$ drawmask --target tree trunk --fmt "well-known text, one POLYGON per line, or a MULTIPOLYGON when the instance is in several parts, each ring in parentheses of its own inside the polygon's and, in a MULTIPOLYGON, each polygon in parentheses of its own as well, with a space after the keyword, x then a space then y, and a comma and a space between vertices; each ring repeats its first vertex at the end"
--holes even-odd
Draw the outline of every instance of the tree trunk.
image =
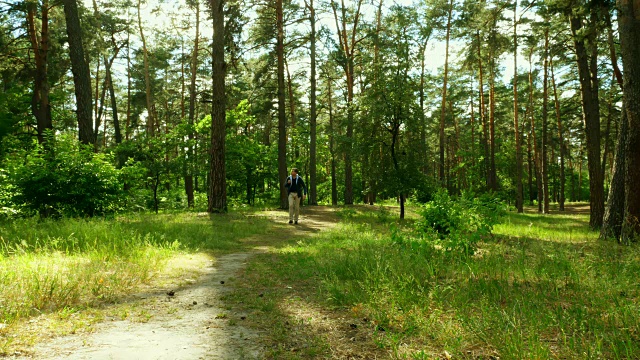
MULTIPOLYGON (((100 140, 99 137, 100 126, 102 125, 102 119, 104 112, 105 106, 105 99, 107 90, 109 85, 107 76, 108 66, 105 56, 105 77, 102 84, 102 91, 98 91, 100 87, 97 81, 96 83, 96 102, 97 110, 95 118, 94 127, 94 132, 95 136, 94 141, 94 151, 98 153, 100 140)), ((106 119, 105 122, 106 125, 106 119)))
POLYGON ((618 15, 623 67, 624 71, 624 108, 626 112, 629 132, 626 143, 626 149, 627 153, 626 160, 625 193, 625 219, 623 223, 622 241, 626 243, 630 241, 637 240, 640 233, 640 193, 637 185, 640 180, 640 101, 640 63, 637 59, 640 59, 640 0, 618 0, 619 15, 618 15))
POLYGON ((490 188, 490 184, 489 171, 490 168, 489 157, 488 131, 486 119, 485 108, 484 92, 483 85, 483 70, 482 63, 481 46, 480 48, 481 40, 479 31, 476 32, 478 43, 478 47, 477 51, 478 55, 479 79, 479 117, 482 124, 483 131, 482 142, 484 150, 485 174, 486 184, 488 189, 490 188))
POLYGON ((155 136, 155 118, 153 102, 153 97, 151 91, 151 85, 148 54, 146 39, 144 33, 142 24, 140 6, 141 8, 141 0, 138 0, 138 4, 137 8, 138 12, 138 21, 139 29, 143 47, 143 60, 144 66, 145 88, 147 113, 147 122, 146 126, 148 135, 152 137, 155 136))
POLYGON ((327 92, 328 100, 329 122, 329 150, 331 159, 330 163, 331 189, 331 200, 332 206, 336 206, 338 202, 337 195, 336 163, 335 159, 334 140, 334 132, 335 132, 333 115, 332 100, 332 95, 331 78, 327 75, 327 92))
POLYGON ((125 131, 125 140, 129 141, 131 122, 131 66, 130 47, 131 49, 130 36, 130 29, 128 23, 127 28, 127 44, 126 42, 127 50, 127 113, 125 131))
POLYGON ((441 187, 445 187, 445 124, 445 120, 447 97, 448 64, 449 54, 449 47, 453 2, 450 0, 448 6, 449 6, 448 11, 445 44, 446 44, 445 51, 444 76, 443 80, 442 97, 440 118, 439 137, 439 178, 441 187))
POLYGON ((537 192, 538 208, 538 212, 543 213, 542 203, 543 204, 542 198, 543 192, 542 186, 540 158, 541 158, 537 140, 536 131, 534 111, 534 94, 532 66, 532 56, 534 48, 532 46, 529 56, 530 71, 529 72, 529 85, 530 89, 529 98, 530 114, 529 112, 531 127, 531 134, 534 151, 534 165, 536 176, 537 192))
POLYGON ((514 125, 516 152, 516 206, 518 213, 523 213, 523 190, 522 179, 523 165, 521 139, 519 130, 518 107, 518 84, 517 77, 518 79, 517 62, 518 47, 517 36, 517 22, 516 18, 517 10, 517 2, 516 0, 514 11, 514 27, 513 31, 514 47, 514 77, 513 81, 514 111, 514 125))
POLYGON ((185 191, 187 198, 188 207, 193 208, 195 204, 194 199, 194 181, 193 176, 194 170, 194 166, 197 166, 194 160, 194 149, 192 144, 194 140, 194 135, 193 128, 195 124, 195 107, 197 95, 196 86, 196 82, 198 65, 200 18, 199 1, 195 1, 195 13, 196 17, 194 45, 191 62, 191 69, 189 91, 189 102, 188 125, 189 123, 188 137, 189 145, 187 151, 186 172, 184 177, 185 183, 185 191))
POLYGON ((550 63, 551 77, 554 95, 555 111, 558 129, 559 152, 560 160, 559 178, 560 185, 558 201, 559 205, 559 210, 564 212, 565 194, 565 143, 564 138, 562 120, 561 122, 560 104, 557 92, 557 88, 555 80, 555 76, 553 62, 553 58, 551 58, 550 63))
POLYGON ((426 156, 427 152, 427 148, 426 135, 427 132, 425 108, 425 59, 426 41, 420 48, 421 63, 420 84, 419 93, 420 115, 420 150, 419 154, 424 159, 421 164, 421 172, 426 175, 427 172, 427 166, 428 157, 426 156))
POLYGON ((345 59, 343 66, 345 72, 347 91, 347 115, 346 134, 344 159, 345 161, 345 204, 349 205, 353 204, 353 176, 352 153, 354 122, 354 103, 353 105, 355 80, 354 67, 355 49, 357 42, 356 37, 361 7, 363 0, 357 0, 357 9, 353 21, 353 26, 351 30, 351 38, 349 38, 346 26, 347 16, 344 0, 341 3, 341 25, 339 22, 337 12, 337 4, 332 0, 332 6, 336 23, 336 27, 338 30, 339 43, 345 59))
POLYGON ((110 97, 112 111, 112 115, 114 126, 115 138, 116 144, 122 143, 122 134, 118 114, 117 108, 117 104, 114 85, 113 86, 112 75, 110 69, 106 74, 108 80, 110 97))
POLYGON ((31 109, 36 121, 37 136, 39 144, 46 144, 46 139, 45 132, 53 129, 49 96, 50 88, 48 80, 48 65, 49 39, 49 2, 45 0, 41 6, 41 26, 40 37, 38 37, 36 26, 36 20, 37 4, 31 2, 27 3, 27 19, 28 32, 31 45, 35 60, 35 71, 33 91, 31 102, 31 109))
POLYGON ((284 183, 288 175, 286 161, 286 145, 287 141, 286 128, 285 97, 284 62, 284 39, 283 4, 283 0, 276 0, 276 14, 277 36, 276 52, 277 56, 278 107, 278 168, 280 196, 280 206, 283 210, 288 208, 287 193, 284 183))
POLYGON ((609 157, 610 149, 611 126, 613 115, 613 97, 615 82, 615 74, 612 80, 608 98, 607 103, 607 117, 604 135, 604 147, 601 165, 602 171, 602 175, 605 182, 606 182, 607 176, 606 168, 607 164, 607 158, 609 157))
POLYGON ((528 171, 528 178, 529 200, 529 205, 532 206, 534 205, 534 200, 533 193, 534 195, 533 186, 533 172, 536 170, 533 164, 532 153, 531 135, 527 135, 527 149, 528 171))
POLYGON ((92 130, 91 89, 91 84, 89 66, 85 58, 84 47, 82 41, 82 31, 80 23, 77 4, 76 0, 63 0, 63 2, 69 46, 69 51, 74 82, 76 100, 79 140, 84 144, 93 144, 95 140, 95 135, 92 130))
POLYGON ((572 15, 570 19, 570 23, 574 41, 580 83, 587 149, 590 195, 590 227, 597 230, 602 225, 604 210, 604 187, 600 162, 600 118, 597 75, 597 57, 593 57, 597 50, 595 26, 593 19, 587 36, 591 50, 591 60, 589 58, 582 33, 583 29, 582 19, 572 15))
MULTIPOLYGON (((475 119, 474 109, 473 92, 473 75, 471 75, 471 82, 469 91, 470 97, 470 119, 471 141, 471 166, 474 170, 476 168, 476 164, 475 141, 475 126, 476 128, 475 119)), ((475 177, 472 177, 472 181, 471 185, 475 184, 475 177)), ((424 115, 424 110, 423 113, 424 115)))
MULTIPOLYGON (((395 172, 399 180, 401 177, 401 175, 397 158, 396 150, 395 148, 398 142, 399 133, 400 127, 400 121, 395 120, 392 129, 388 129, 392 136, 392 142, 390 147, 392 159, 394 167, 395 172)), ((404 191, 405 190, 401 189, 399 198, 400 200, 400 205, 401 209, 400 215, 400 219, 404 219, 404 191)))
POLYGON ((209 197, 208 210, 210 213, 227 211, 226 176, 225 160, 226 110, 225 77, 226 67, 224 56, 225 34, 224 11, 224 0, 211 0, 211 13, 213 24, 212 51, 212 85, 213 95, 212 99, 211 132, 210 167, 209 197))
POLYGON ((490 99, 489 120, 489 143, 490 147, 489 160, 489 178, 490 182, 489 187, 489 191, 497 191, 497 177, 495 159, 495 108, 496 110, 495 101, 495 60, 492 53, 490 59, 489 95, 490 99))
POLYGON ((603 224, 600 234, 600 239, 605 239, 614 238, 619 241, 621 240, 622 227, 624 218, 625 206, 625 185, 626 159, 627 153, 626 149, 627 137, 629 131, 628 126, 627 115, 624 104, 623 105, 616 144, 613 171, 603 220, 603 224))
POLYGON ((291 145, 292 161, 294 164, 300 156, 300 152, 298 144, 299 139, 298 138, 296 128, 297 125, 296 122, 295 103, 293 91, 292 80, 291 75, 289 71, 288 63, 285 56, 284 61, 287 80, 286 82, 289 100, 289 110, 291 119, 289 128, 292 139, 291 145))
POLYGON ((543 186, 543 213, 548 214, 549 212, 549 162, 547 149, 550 148, 548 138, 548 90, 548 69, 549 65, 548 56, 549 58, 548 50, 549 44, 548 27, 545 31, 544 61, 543 90, 542 123, 542 149, 541 170, 543 186))
POLYGON ((311 205, 318 205, 317 196, 317 148, 316 144, 317 140, 317 121, 316 98, 316 25, 315 10, 313 0, 309 0, 310 20, 311 29, 310 38, 310 124, 310 170, 309 193, 309 201, 311 205))

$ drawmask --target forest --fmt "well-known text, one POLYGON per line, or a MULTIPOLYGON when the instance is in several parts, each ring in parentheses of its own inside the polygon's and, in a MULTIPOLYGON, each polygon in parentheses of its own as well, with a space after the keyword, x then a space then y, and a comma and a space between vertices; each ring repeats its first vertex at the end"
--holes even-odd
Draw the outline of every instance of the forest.
POLYGON ((213 0, 89 0, 1 0, 0 13, 0 356, 20 359, 86 356, 82 358, 453 359, 636 359, 640 353, 640 246, 640 4, 639 0, 213 0), (309 190, 298 222, 286 224, 287 178, 296 167, 309 190))
POLYGON ((308 204, 373 204, 386 199, 428 201, 440 187, 452 194, 493 192, 522 212, 523 204, 537 204, 539 212, 548 213, 550 203, 590 201, 590 226, 616 238, 631 239, 638 228, 639 198, 632 185, 638 178, 637 76, 638 42, 636 2, 557 0, 525 2, 429 0, 410 3, 375 1, 220 1, 187 3, 128 1, 79 3, 68 1, 4 1, 0 7, 1 27, 0 163, 2 216, 24 214, 90 216, 126 209, 170 209, 206 206, 209 212, 226 211, 229 206, 287 203, 283 183, 291 167, 299 167, 309 186, 308 204))

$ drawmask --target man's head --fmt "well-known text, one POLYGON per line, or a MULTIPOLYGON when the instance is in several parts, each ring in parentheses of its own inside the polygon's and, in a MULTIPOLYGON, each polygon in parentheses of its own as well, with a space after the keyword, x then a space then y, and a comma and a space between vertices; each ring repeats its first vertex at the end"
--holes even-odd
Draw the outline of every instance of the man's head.
POLYGON ((291 171, 291 175, 292 177, 296 177, 298 174, 298 169, 296 168, 292 168, 291 171))

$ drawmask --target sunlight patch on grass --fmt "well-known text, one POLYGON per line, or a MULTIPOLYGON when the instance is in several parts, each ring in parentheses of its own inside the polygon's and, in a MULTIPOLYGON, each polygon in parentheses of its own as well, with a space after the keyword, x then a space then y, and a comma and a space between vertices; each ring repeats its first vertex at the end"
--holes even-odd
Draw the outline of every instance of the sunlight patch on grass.
POLYGON ((597 241, 599 234, 597 231, 593 231, 588 228, 589 220, 588 215, 570 215, 556 216, 537 214, 522 214, 508 213, 502 223, 495 226, 493 232, 495 235, 519 238, 525 238, 556 242, 576 243, 597 241))

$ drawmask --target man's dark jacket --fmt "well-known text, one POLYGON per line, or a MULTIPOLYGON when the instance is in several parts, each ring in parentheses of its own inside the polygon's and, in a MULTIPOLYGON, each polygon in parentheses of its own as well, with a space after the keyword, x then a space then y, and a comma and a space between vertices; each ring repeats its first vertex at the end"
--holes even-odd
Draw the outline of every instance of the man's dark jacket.
POLYGON ((302 197, 303 191, 306 196, 307 192, 306 186, 302 178, 298 175, 295 181, 292 177, 290 174, 285 181, 285 187, 287 190, 287 195, 295 191, 298 195, 298 197, 302 197), (289 180, 291 180, 291 182, 289 185, 289 180))

